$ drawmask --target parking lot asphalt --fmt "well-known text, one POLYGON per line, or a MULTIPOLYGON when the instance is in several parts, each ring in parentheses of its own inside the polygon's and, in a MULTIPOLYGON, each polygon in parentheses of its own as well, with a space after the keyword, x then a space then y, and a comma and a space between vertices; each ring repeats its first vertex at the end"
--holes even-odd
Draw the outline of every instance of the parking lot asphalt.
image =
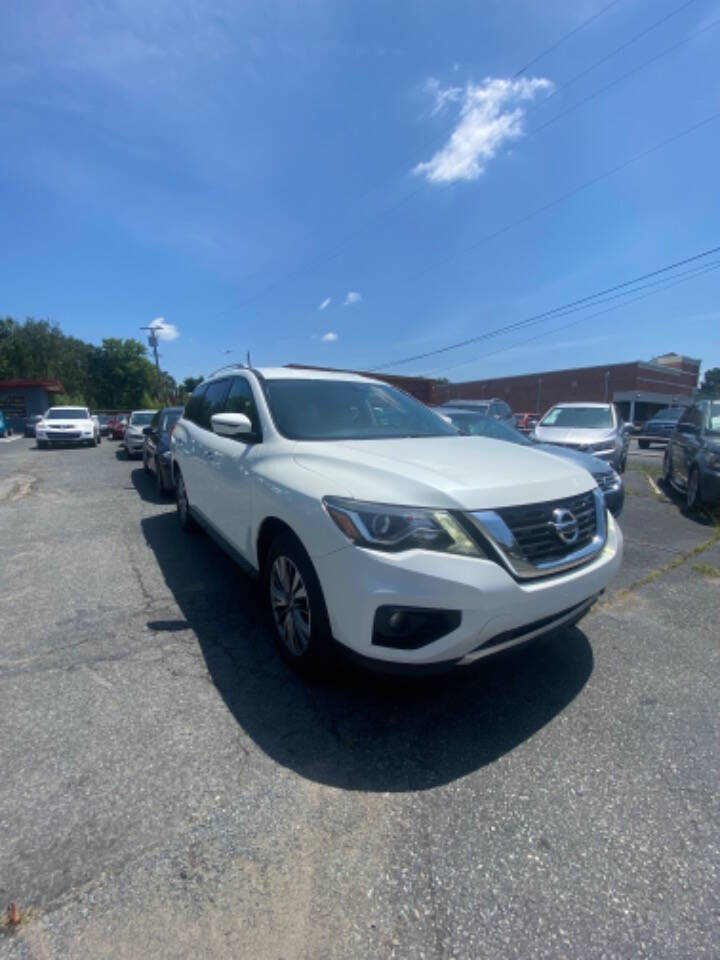
POLYGON ((580 626, 500 659, 438 678, 403 682, 351 670, 311 687, 289 674, 272 646, 255 587, 207 537, 181 534, 170 501, 159 501, 139 462, 121 459, 113 442, 94 449, 40 451, 23 439, 0 449, 0 908, 14 900, 24 917, 19 928, 0 927, 0 957, 25 958, 438 958, 717 958, 720 944, 720 883, 718 679, 720 675, 720 540, 712 517, 689 517, 655 482, 662 452, 633 453, 626 477, 625 564, 619 580, 580 626))

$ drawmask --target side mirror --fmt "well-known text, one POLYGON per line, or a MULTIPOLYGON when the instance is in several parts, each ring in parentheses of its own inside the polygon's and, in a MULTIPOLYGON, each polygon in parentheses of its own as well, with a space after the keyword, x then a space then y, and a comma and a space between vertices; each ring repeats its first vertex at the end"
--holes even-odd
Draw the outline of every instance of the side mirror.
POLYGON ((153 432, 153 428, 150 426, 145 426, 142 431, 145 436, 149 435, 153 432))
POLYGON ((694 424, 687 422, 682 422, 677 425, 678 431, 685 434, 695 434, 699 433, 699 428, 694 424))
POLYGON ((625 436, 632 434, 633 428, 632 424, 628 423, 624 423, 622 427, 622 434, 625 436))
POLYGON ((237 413, 220 413, 211 415, 211 423, 212 429, 217 435, 228 437, 235 437, 241 435, 248 435, 253 432, 251 421, 245 414, 237 413))

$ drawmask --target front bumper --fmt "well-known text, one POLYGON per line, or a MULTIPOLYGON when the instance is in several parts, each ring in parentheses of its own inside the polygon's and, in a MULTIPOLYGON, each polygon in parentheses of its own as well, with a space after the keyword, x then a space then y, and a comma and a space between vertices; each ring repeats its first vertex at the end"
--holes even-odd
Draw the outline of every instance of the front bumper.
POLYGON ((124 439, 124 445, 128 453, 139 454, 143 452, 144 446, 144 436, 136 437, 126 435, 124 439))
POLYGON ((469 656, 476 660, 526 642, 531 637, 578 619, 613 579, 621 566, 623 546, 622 535, 613 519, 609 516, 606 546, 592 562, 567 572, 533 581, 517 581, 500 564, 487 560, 415 550, 399 554, 386 554, 351 546, 313 560, 321 583, 335 640, 361 657, 389 664, 424 667, 455 663, 469 656), (388 604, 403 607, 461 611, 460 626, 419 649, 395 649, 372 644, 375 610, 388 604))

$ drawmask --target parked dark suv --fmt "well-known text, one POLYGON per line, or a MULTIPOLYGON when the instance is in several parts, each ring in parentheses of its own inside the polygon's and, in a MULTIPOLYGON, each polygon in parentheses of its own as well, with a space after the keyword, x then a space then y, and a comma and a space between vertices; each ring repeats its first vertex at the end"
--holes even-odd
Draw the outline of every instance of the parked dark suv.
POLYGON ((512 426, 516 426, 516 419, 510 407, 505 401, 498 398, 492 398, 485 400, 464 400, 460 399, 447 401, 441 406, 458 410, 463 410, 479 414, 500 421, 507 423, 512 426))
POLYGON ((644 426, 638 439, 638 445, 640 449, 648 449, 652 443, 667 443, 683 412, 683 408, 665 408, 656 413, 644 426))
POLYGON ((176 424, 182 415, 184 408, 180 406, 163 408, 154 415, 149 426, 144 427, 143 465, 146 473, 155 472, 158 494, 162 497, 170 494, 174 488, 171 449, 171 437, 176 424))
POLYGON ((700 401, 685 409, 668 443, 664 458, 663 475, 665 481, 686 495, 688 509, 697 509, 704 503, 720 503, 720 399, 700 401))

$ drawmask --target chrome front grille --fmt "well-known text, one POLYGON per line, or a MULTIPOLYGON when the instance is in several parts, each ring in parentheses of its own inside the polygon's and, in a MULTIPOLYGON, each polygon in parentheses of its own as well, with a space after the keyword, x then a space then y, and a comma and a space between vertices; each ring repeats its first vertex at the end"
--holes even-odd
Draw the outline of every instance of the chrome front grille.
POLYGON ((563 571, 589 561, 602 549, 606 538, 605 506, 601 492, 596 488, 583 494, 559 500, 471 513, 471 518, 505 566, 519 579, 533 578, 563 571))
POLYGON ((569 553, 586 545, 591 541, 596 531, 596 516, 593 493, 589 492, 580 496, 534 505, 504 508, 497 511, 508 526, 527 560, 533 563, 543 560, 565 557, 569 553), (559 509, 569 510, 576 519, 578 528, 577 536, 570 542, 563 541, 553 525, 553 512, 559 509))

